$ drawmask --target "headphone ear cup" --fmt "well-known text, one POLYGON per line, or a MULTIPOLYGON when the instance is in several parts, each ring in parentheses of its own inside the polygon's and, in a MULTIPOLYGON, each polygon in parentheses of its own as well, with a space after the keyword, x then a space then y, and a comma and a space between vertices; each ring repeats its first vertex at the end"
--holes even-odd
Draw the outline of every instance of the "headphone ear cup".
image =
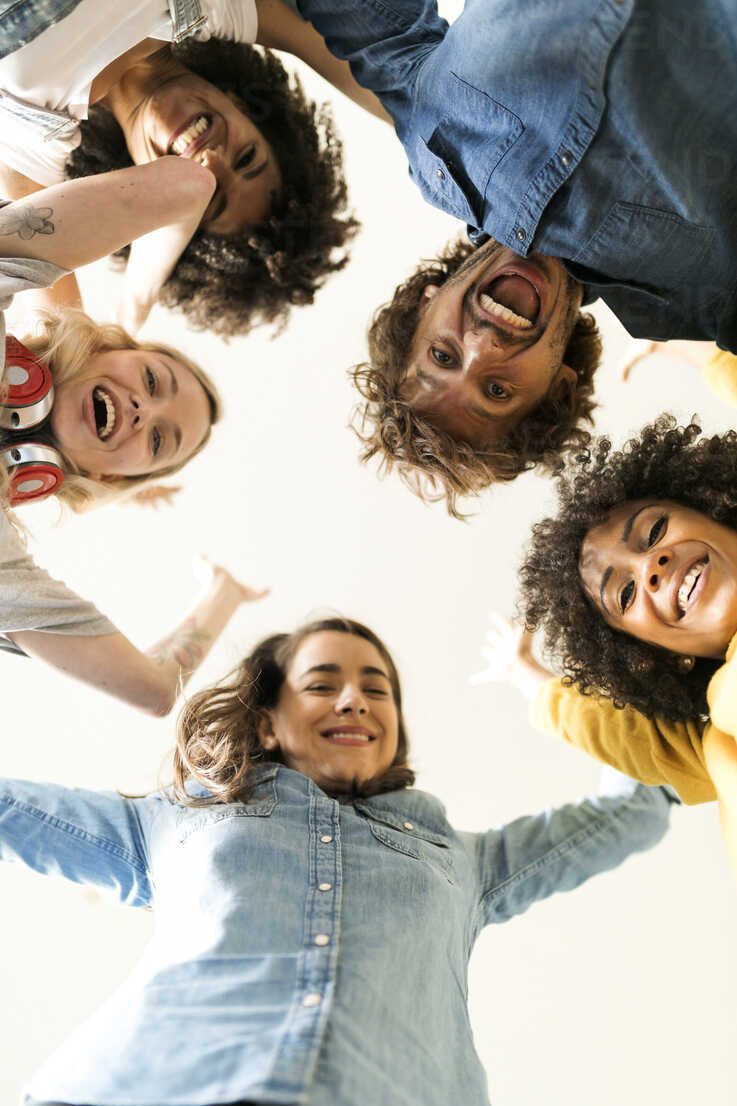
POLYGON ((54 394, 52 377, 48 366, 12 335, 7 335, 5 341, 5 364, 4 381, 7 386, 7 395, 0 404, 0 426, 10 430, 23 430, 37 425, 47 417, 52 407, 54 394))
POLYGON ((0 460, 8 470, 9 482, 7 499, 10 507, 15 507, 26 503, 43 499, 58 492, 64 480, 61 455, 52 447, 34 442, 17 442, 0 449, 0 460))

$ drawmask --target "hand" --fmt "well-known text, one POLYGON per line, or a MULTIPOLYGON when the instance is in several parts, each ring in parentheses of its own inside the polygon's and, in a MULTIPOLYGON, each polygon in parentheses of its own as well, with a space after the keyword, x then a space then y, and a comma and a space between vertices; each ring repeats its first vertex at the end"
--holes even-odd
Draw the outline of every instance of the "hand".
POLYGON ((224 566, 214 563, 206 556, 202 555, 194 561, 193 570, 204 588, 231 591, 236 605, 261 599, 270 593, 271 588, 255 589, 238 581, 224 566))
POLYGON ((487 644, 481 647, 487 666, 485 670, 470 677, 469 682, 473 685, 491 682, 508 682, 516 687, 531 700, 535 697, 539 687, 551 677, 552 673, 535 659, 532 653, 532 635, 498 612, 490 612, 491 627, 486 635, 487 644))
POLYGON ((531 654, 532 635, 520 628, 510 619, 498 612, 492 611, 490 615, 491 628, 487 631, 486 638, 487 644, 482 647, 482 653, 487 664, 486 670, 470 677, 469 682, 474 685, 490 682, 510 682, 521 660, 529 658, 531 654))
POLYGON ((628 380, 631 370, 639 363, 652 355, 657 353, 666 343, 653 341, 644 343, 639 341, 631 347, 633 351, 628 357, 621 366, 620 371, 621 380, 625 382, 628 380))

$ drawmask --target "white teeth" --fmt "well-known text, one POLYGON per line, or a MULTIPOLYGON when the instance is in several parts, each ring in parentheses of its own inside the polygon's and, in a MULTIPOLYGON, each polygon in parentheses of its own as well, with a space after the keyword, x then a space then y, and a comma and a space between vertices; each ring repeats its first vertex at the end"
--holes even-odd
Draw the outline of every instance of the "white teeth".
POLYGON ((371 740, 370 736, 365 734, 349 732, 329 732, 323 736, 325 736, 329 739, 334 738, 348 738, 352 740, 360 740, 367 743, 371 740))
POLYGON ((181 133, 171 145, 171 149, 178 155, 182 155, 192 142, 209 127, 209 122, 207 116, 202 115, 197 118, 185 131, 181 133))
POLYGON ((496 302, 491 296, 486 293, 480 293, 479 300, 484 309, 500 318, 500 319, 518 327, 529 328, 533 326, 532 322, 528 319, 517 314, 507 307, 496 302))
POLYGON ((110 436, 115 426, 116 419, 114 403, 108 393, 98 386, 94 389, 93 398, 105 404, 106 414, 106 422, 104 426, 98 430, 98 437, 103 440, 110 436))
POLYGON ((677 597, 677 605, 681 613, 685 613, 691 591, 704 569, 707 561, 703 560, 698 562, 690 569, 679 589, 677 597))

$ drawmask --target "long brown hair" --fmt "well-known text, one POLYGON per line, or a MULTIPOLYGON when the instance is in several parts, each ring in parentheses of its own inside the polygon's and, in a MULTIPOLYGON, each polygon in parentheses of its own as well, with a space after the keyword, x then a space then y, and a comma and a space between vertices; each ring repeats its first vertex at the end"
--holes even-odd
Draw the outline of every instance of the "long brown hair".
POLYGON ((281 750, 265 750, 260 743, 258 728, 264 712, 277 706, 290 663, 301 643, 316 632, 337 631, 362 638, 374 646, 386 665, 398 717, 398 745, 394 761, 383 774, 357 785, 354 793, 366 796, 408 787, 414 783, 415 775, 408 765, 409 745, 402 709, 401 688, 398 672, 387 647, 375 633, 363 624, 344 617, 331 617, 309 622, 290 634, 279 633, 262 640, 223 681, 191 697, 180 716, 174 759, 174 797, 179 803, 192 806, 214 803, 243 802, 248 801, 253 766, 269 762, 283 763, 281 750), (192 779, 208 789, 210 796, 194 797, 188 794, 186 782, 192 779))

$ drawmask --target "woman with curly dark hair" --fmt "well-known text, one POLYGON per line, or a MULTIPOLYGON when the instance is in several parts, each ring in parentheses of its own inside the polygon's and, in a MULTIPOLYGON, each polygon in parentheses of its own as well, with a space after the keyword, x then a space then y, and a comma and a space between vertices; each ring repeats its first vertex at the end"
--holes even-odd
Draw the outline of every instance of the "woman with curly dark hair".
MULTIPOLYGON (((694 421, 683 428, 665 414, 616 452, 605 437, 574 459, 558 479, 559 513, 536 524, 521 572, 521 607, 527 631, 542 630, 547 651, 557 659, 563 682, 547 681, 536 694, 534 721, 647 783, 671 783, 689 804, 719 798, 727 841, 737 867, 737 731, 737 433, 733 431, 708 438, 694 421)), ((517 647, 509 637, 504 648, 512 661, 506 677, 521 686, 526 671, 529 689, 545 673, 530 656, 525 639, 517 647)))
MULTIPOLYGON (((254 41, 295 53, 367 109, 384 116, 374 96, 355 85, 347 65, 332 58, 319 35, 280 0, 189 0, 180 6, 174 27, 164 0, 137 0, 121 9, 110 2, 54 0, 52 25, 12 36, 0 63, 0 187, 14 199, 61 179, 65 173, 81 176, 148 162, 169 154, 201 160, 217 178, 216 192, 188 246, 163 233, 132 246, 121 320, 135 331, 156 299, 182 309, 193 324, 226 336, 244 332, 257 322, 284 323, 292 304, 309 304, 328 275, 346 265, 345 247, 358 225, 347 212, 341 148, 327 113, 311 102, 273 54, 245 45, 254 41)), ((56 299, 79 306, 75 282, 56 288, 56 299)), ((9 17, 0 18, 0 51, 9 17)))

